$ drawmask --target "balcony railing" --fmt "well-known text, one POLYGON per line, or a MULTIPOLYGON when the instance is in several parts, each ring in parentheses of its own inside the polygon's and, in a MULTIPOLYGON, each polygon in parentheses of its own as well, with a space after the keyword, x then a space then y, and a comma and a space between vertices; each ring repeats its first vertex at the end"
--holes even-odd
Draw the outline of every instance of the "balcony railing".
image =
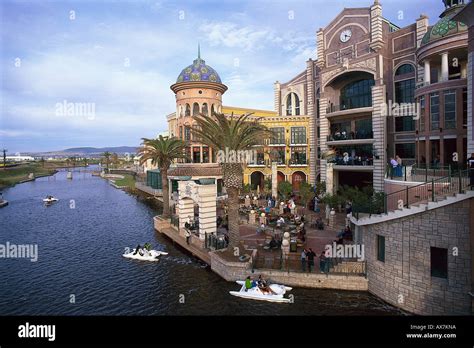
POLYGON ((358 130, 355 132, 344 132, 346 131, 338 132, 334 132, 334 133, 327 136, 327 141, 336 141, 347 140, 368 139, 373 139, 373 131, 365 130, 358 130))
POLYGON ((369 107, 372 107, 371 103, 367 103, 367 105, 364 104, 360 105, 351 105, 351 103, 347 103, 349 104, 333 105, 329 105, 326 110, 327 115, 328 114, 340 111, 348 110, 353 109, 369 107))
POLYGON ((336 165, 359 166, 372 166, 373 164, 373 159, 372 157, 362 156, 356 156, 354 157, 337 157, 332 160, 329 161, 329 163, 333 163, 336 165))
POLYGON ((290 159, 289 162, 290 167, 292 165, 307 165, 307 160, 305 159, 290 159))

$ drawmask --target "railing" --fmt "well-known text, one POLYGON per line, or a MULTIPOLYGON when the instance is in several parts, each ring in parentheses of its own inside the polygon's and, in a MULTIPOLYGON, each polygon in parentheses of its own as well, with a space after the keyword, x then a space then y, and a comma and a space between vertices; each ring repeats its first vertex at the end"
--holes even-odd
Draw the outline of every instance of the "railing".
POLYGON ((227 247, 227 243, 223 237, 216 236, 214 233, 205 233, 205 248, 209 250, 218 250, 223 249, 227 247))
POLYGON ((335 112, 353 109, 369 107, 372 107, 371 103, 369 103, 366 105, 351 105, 351 103, 347 103, 349 104, 337 105, 329 105, 327 108, 326 112, 327 114, 335 112))
POLYGON ((378 201, 369 206, 364 206, 353 203, 353 213, 358 220, 359 218, 359 213, 365 213, 370 215, 384 213, 386 214, 391 211, 399 210, 405 208, 410 208, 413 204, 417 204, 427 202, 435 202, 448 196, 457 193, 463 193, 470 185, 469 170, 459 170, 454 175, 450 175, 437 178, 431 178, 431 180, 420 184, 402 189, 388 194, 382 193, 384 197, 382 205, 378 201))
POLYGON ((354 132, 336 132, 327 136, 327 141, 335 141, 348 140, 369 139, 373 139, 373 132, 371 131, 358 131, 354 132))
POLYGON ((171 215, 170 220, 171 220, 171 224, 177 228, 179 228, 179 217, 175 215, 171 215))
MULTIPOLYGON (((422 182, 427 182, 434 178, 444 177, 448 176, 452 176, 457 174, 459 170, 462 170, 462 166, 451 165, 447 165, 443 166, 439 165, 432 166, 424 164, 418 164, 408 165, 402 166, 400 175, 397 175, 397 169, 392 167, 393 166, 387 163, 386 172, 386 178, 389 178, 393 180, 403 181, 422 182)), ((407 160, 402 163, 407 164, 407 160)))
POLYGON ((340 158, 336 158, 333 160, 329 161, 329 163, 334 163, 335 165, 356 166, 372 166, 373 164, 373 158, 369 158, 358 156, 355 157, 357 158, 348 158, 347 162, 343 160, 345 159, 341 157, 340 158))

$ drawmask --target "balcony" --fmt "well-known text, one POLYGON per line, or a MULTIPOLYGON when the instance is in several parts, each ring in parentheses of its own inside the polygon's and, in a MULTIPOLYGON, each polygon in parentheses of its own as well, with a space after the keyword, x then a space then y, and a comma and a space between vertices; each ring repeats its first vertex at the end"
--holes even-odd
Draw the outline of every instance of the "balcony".
POLYGON ((359 114, 372 113, 373 109, 372 105, 350 106, 352 105, 331 105, 327 107, 326 112, 326 117, 330 117, 350 115, 359 114))
POLYGON ((467 87, 467 78, 459 78, 457 79, 453 79, 442 81, 430 82, 432 83, 426 82, 418 82, 415 86, 415 98, 429 93, 434 92, 441 90, 447 89, 451 89, 467 87))
POLYGON ((373 143, 375 140, 373 137, 373 131, 369 129, 359 129, 354 132, 338 131, 334 132, 326 137, 328 145, 332 145, 367 144, 373 143))

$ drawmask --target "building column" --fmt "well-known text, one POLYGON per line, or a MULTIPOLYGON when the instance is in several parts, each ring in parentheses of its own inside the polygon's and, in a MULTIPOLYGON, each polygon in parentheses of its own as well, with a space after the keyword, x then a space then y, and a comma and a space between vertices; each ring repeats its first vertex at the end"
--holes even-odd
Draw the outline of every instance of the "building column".
POLYGON ((203 163, 203 147, 201 144, 200 149, 200 163, 203 163))
POLYGON ((424 83, 425 85, 429 85, 430 83, 430 79, 431 75, 430 70, 430 62, 429 60, 425 60, 424 63, 424 83))
POLYGON ((199 238, 204 241, 205 237, 205 234, 216 233, 216 215, 217 217, 216 209, 217 203, 216 199, 217 193, 217 184, 211 185, 200 185, 197 187, 199 211, 199 238))
POLYGON ((445 52, 441 54, 441 81, 448 81, 449 77, 449 71, 448 58, 448 54, 449 53, 445 52))
MULTIPOLYGON (((319 107, 320 111, 320 132, 319 143, 322 155, 328 150, 327 144, 326 146, 327 137, 329 130, 329 125, 327 117, 326 119, 326 114, 328 102, 328 98, 320 98, 320 103, 319 107)), ((327 159, 320 159, 320 169, 321 181, 325 181, 328 189, 329 189, 327 173, 327 159)), ((332 183, 332 177, 331 180, 332 183)), ((331 174, 332 176, 332 171, 331 174)))
POLYGON ((374 165, 373 176, 373 187, 376 192, 384 192, 384 183, 386 167, 386 150, 387 146, 386 135, 386 118, 383 110, 385 103, 386 88, 385 85, 377 85, 372 88, 372 103, 373 107, 372 118, 372 125, 375 142, 374 141, 373 147, 376 152, 377 156, 374 156, 373 165, 374 165))

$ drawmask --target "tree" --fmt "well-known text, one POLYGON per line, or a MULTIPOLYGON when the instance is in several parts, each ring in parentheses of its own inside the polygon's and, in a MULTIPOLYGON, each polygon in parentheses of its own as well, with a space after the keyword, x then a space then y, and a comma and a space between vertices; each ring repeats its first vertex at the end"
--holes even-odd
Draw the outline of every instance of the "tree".
POLYGON ((142 138, 142 145, 138 150, 138 155, 141 156, 140 160, 140 164, 144 164, 147 160, 151 160, 152 165, 157 165, 161 174, 163 202, 163 209, 162 218, 168 218, 170 214, 169 211, 169 189, 167 172, 170 166, 175 159, 186 158, 184 151, 186 146, 186 143, 180 139, 175 137, 164 137, 161 135, 156 139, 142 138))
POLYGON ((5 171, 6 167, 6 154, 8 150, 6 149, 4 149, 2 150, 3 154, 3 168, 5 171))
POLYGON ((111 154, 111 153, 107 151, 103 153, 102 156, 105 159, 106 163, 106 167, 108 173, 109 167, 109 166, 111 154))
POLYGON ((119 165, 120 161, 119 160, 118 155, 117 153, 113 153, 111 156, 111 161, 115 169, 119 165))
POLYGON ((263 138, 269 135, 271 131, 256 119, 249 119, 250 114, 244 114, 238 117, 233 115, 227 116, 221 113, 215 113, 211 116, 207 116, 203 114, 194 117, 196 124, 192 130, 198 137, 202 143, 209 146, 218 153, 217 158, 221 166, 223 174, 223 184, 226 189, 228 196, 228 215, 229 237, 229 247, 234 247, 238 245, 240 239, 239 228, 239 192, 242 188, 243 182, 243 159, 235 155, 241 153, 247 153, 254 150, 253 146, 259 144, 263 138), (220 156, 224 153, 229 153, 235 156, 220 156))
POLYGON ((302 182, 300 185, 299 190, 299 195, 303 206, 306 210, 308 204, 310 200, 314 198, 315 194, 314 189, 312 185, 306 182, 302 182))
POLYGON ((45 160, 44 157, 41 157, 41 159, 39 161, 41 164, 44 169, 45 164, 45 160))
POLYGON ((88 164, 88 159, 84 157, 83 160, 84 166, 86 166, 87 168, 88 164))
POLYGON ((292 192, 293 188, 291 184, 287 181, 280 181, 282 182, 278 183, 278 192, 280 196, 281 199, 285 200, 289 198, 292 192))

